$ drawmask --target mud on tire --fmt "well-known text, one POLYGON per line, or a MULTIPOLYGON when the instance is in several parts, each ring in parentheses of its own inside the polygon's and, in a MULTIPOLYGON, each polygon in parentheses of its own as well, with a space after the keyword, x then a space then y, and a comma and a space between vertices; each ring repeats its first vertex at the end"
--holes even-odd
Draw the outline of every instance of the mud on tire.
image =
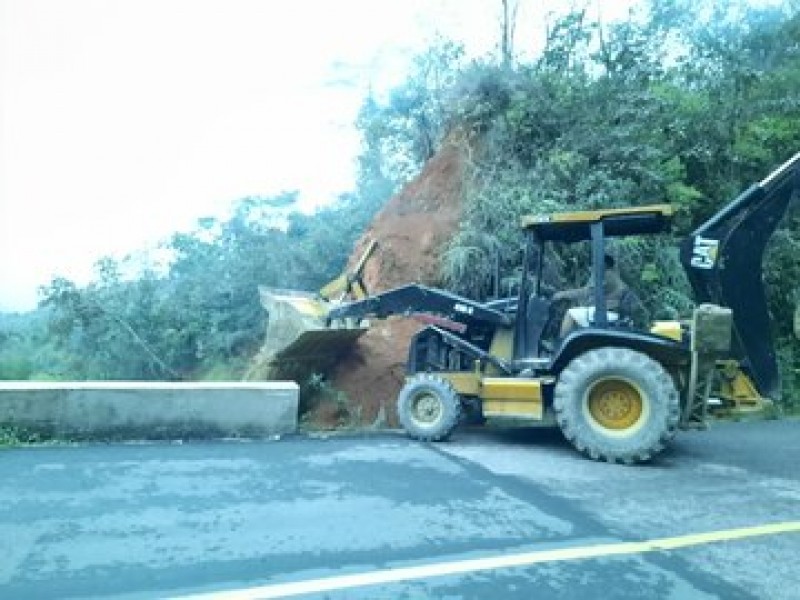
POLYGON ((459 422, 461 411, 460 398, 448 381, 440 377, 429 374, 419 374, 409 379, 399 394, 397 404, 398 417, 401 424, 410 437, 424 441, 441 441, 448 437, 459 422))
POLYGON ((668 442, 675 436, 680 418, 680 399, 672 378, 658 362, 638 351, 615 347, 587 351, 573 359, 561 373, 555 389, 554 406, 558 423, 565 436, 578 450, 594 459, 628 464, 647 461, 665 448, 668 442))

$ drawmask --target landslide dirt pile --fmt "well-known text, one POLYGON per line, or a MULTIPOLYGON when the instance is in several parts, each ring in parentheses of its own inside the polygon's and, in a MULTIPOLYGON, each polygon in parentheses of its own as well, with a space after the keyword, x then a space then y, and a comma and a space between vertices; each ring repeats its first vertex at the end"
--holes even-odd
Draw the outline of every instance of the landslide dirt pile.
MULTIPOLYGON (((426 165, 420 174, 387 203, 357 244, 350 258, 350 266, 355 263, 371 239, 376 239, 380 246, 365 268, 364 279, 368 291, 372 294, 412 282, 434 285, 438 283, 439 259, 446 243, 457 230, 462 210, 462 186, 464 175, 464 146, 451 138, 426 165)), ((397 317, 381 321, 373 321, 370 329, 346 357, 338 363, 331 377, 333 386, 347 394, 351 410, 362 424, 396 424, 395 400, 405 378, 405 365, 409 340, 422 326, 414 320, 397 317)))

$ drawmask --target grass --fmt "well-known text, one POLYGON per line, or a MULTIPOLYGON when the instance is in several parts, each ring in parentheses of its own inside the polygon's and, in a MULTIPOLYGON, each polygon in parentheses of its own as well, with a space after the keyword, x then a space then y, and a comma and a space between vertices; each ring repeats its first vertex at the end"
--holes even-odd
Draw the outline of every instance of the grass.
POLYGON ((0 425, 0 448, 15 447, 30 444, 39 443, 43 441, 42 437, 38 434, 16 426, 8 425, 0 425))

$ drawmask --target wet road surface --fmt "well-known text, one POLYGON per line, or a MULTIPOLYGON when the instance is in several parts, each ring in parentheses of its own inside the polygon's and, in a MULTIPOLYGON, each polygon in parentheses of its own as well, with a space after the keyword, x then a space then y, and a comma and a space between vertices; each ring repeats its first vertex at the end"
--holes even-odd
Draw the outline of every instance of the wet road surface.
POLYGON ((673 449, 651 466, 629 467, 592 462, 575 453, 556 432, 537 430, 458 430, 451 443, 423 445, 394 434, 322 438, 292 437, 278 441, 22 448, 0 452, 0 598, 155 598, 205 594, 207 598, 266 597, 301 591, 314 598, 797 598, 800 580, 795 558, 800 554, 800 532, 780 531, 728 541, 695 541, 678 549, 614 553, 620 544, 800 521, 800 422, 796 421, 720 424, 709 432, 680 435, 673 449), (331 578, 351 576, 340 589, 331 589, 331 578))

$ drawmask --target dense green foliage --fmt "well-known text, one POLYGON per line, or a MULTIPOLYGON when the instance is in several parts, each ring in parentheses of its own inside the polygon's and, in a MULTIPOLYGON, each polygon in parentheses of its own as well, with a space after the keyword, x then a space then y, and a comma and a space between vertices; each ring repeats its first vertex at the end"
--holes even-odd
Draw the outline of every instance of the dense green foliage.
MULTIPOLYGON (((460 45, 442 41, 416 60, 406 81, 384 100, 366 99, 357 123, 364 140, 357 191, 311 216, 294 211, 294 195, 241 200, 227 220, 204 219, 193 232, 177 234, 163 247, 170 260, 167 269, 140 268, 138 277, 123 276, 131 265, 101 260, 95 281, 84 288, 59 278, 43 289, 42 309, 33 314, 0 320, 0 378, 145 378, 228 377, 237 375, 263 331, 263 312, 258 303, 256 284, 315 290, 341 269, 357 235, 396 186, 416 174, 453 130, 463 134, 469 169, 463 224, 445 252, 441 283, 458 292, 481 299, 489 295, 496 256, 509 282, 520 269, 520 215, 669 201, 680 208, 675 239, 626 240, 616 248, 624 277, 635 286, 653 318, 686 314, 693 302, 675 250, 676 240, 800 149, 800 5, 753 9, 742 2, 694 3, 683 0, 652 0, 626 22, 600 26, 578 10, 551 22, 545 49, 534 62, 517 63, 506 37, 499 56, 468 62, 460 45)), ((768 249, 765 276, 788 396, 800 397, 800 348, 791 334, 792 314, 800 292, 800 216, 796 211, 788 216, 768 249)), ((560 268, 553 284, 573 286, 586 277, 579 248, 550 257, 560 268)))
POLYGON ((228 219, 202 218, 194 232, 175 234, 159 251, 169 257, 169 267, 159 274, 151 265, 139 266, 104 258, 97 263, 95 280, 83 288, 64 278, 56 278, 42 290, 41 310, 29 315, 8 316, 0 324, 0 379, 136 379, 238 378, 245 369, 246 363, 263 338, 265 314, 258 297, 257 284, 314 290, 341 271, 354 242, 384 198, 341 197, 334 205, 308 215, 295 210, 296 194, 285 194, 272 198, 247 198, 239 201, 228 219), (136 277, 122 276, 136 266, 136 277))

